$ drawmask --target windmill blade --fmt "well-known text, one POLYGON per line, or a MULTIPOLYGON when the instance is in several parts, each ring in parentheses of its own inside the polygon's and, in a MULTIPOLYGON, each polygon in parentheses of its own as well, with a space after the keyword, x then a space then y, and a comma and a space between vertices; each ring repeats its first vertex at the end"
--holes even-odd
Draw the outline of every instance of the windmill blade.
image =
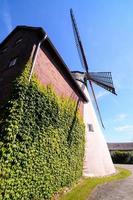
POLYGON ((92 73, 87 73, 86 76, 87 79, 92 81, 103 88, 112 93, 116 95, 115 89, 113 83, 111 72, 90 72, 92 73))
POLYGON ((83 67, 86 71, 88 74, 88 65, 85 54, 82 43, 80 37, 76 21, 74 16, 73 11, 74 10, 70 9, 70 13, 72 24, 74 35, 76 44, 80 59, 81 63, 83 67))
MULTIPOLYGON (((104 129, 104 126, 101 115, 100 110, 98 106, 98 105, 94 91, 91 80, 91 78, 89 78, 89 74, 90 76, 88 69, 88 65, 85 54, 82 43, 80 37, 78 29, 74 15, 72 9, 70 9, 70 13, 72 24, 74 35, 76 44, 80 59, 82 65, 85 70, 87 75, 86 79, 89 79, 89 81, 92 92, 96 106, 99 116, 101 123, 104 129)), ((96 82, 96 78, 95 81, 96 83, 97 81, 97 85, 99 83, 97 80, 96 82)), ((104 84, 100 85, 102 83, 100 82, 101 83, 99 85, 101 86, 103 87, 103 85, 104 84)))
POLYGON ((100 111, 96 98, 95 94, 92 83, 89 79, 90 87, 91 87, 92 93, 96 106, 99 117, 102 127, 105 128, 104 124, 103 123, 102 117, 100 111))

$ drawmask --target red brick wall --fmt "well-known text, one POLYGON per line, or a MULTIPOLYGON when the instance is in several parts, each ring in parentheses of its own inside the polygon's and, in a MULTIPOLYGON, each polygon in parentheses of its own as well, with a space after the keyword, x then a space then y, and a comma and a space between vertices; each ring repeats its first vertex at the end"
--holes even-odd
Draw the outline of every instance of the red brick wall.
POLYGON ((79 100, 79 105, 80 113, 83 114, 83 103, 79 98, 74 91, 71 86, 71 83, 66 80, 65 75, 62 75, 57 68, 49 59, 45 53, 40 49, 38 54, 35 66, 34 71, 38 78, 41 82, 42 84, 47 85, 51 84, 54 88, 57 94, 64 97, 69 97, 77 101, 79 100))

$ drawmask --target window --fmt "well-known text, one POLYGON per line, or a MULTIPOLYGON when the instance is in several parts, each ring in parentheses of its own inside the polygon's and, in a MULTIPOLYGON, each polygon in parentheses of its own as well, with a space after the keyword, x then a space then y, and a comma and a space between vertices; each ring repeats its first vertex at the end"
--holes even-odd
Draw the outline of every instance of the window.
POLYGON ((90 132, 94 132, 94 129, 92 124, 88 124, 88 131, 90 132))
POLYGON ((12 59, 11 59, 9 63, 9 67, 13 67, 16 63, 17 61, 17 57, 16 57, 12 59))
POLYGON ((1 82, 5 79, 2 78, 0 78, 0 82, 1 82))
POLYGON ((5 47, 1 49, 0 54, 1 54, 5 53, 8 49, 9 48, 5 47))
POLYGON ((15 43, 15 45, 18 45, 20 42, 21 44, 22 38, 18 38, 15 43))

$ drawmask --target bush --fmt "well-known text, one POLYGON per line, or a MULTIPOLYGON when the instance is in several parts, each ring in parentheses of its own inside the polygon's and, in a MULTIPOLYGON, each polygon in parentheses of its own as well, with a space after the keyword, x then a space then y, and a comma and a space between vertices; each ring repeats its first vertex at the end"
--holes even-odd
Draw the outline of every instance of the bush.
POLYGON ((112 156, 112 158, 113 162, 117 164, 117 163, 120 164, 133 164, 133 152, 127 151, 117 151, 113 152, 111 156, 112 156))
POLYGON ((56 95, 50 86, 46 87, 41 86, 37 79, 33 77, 29 85, 27 78, 29 73, 28 70, 29 66, 27 66, 21 77, 14 83, 14 92, 10 102, 8 102, 1 115, 2 123, 1 122, 0 141, 0 199, 5 200, 9 199, 18 200, 33 200, 50 199, 53 194, 61 188, 69 185, 81 177, 82 173, 84 150, 84 134, 85 134, 83 122, 77 111, 77 105, 73 100, 60 98, 56 95))

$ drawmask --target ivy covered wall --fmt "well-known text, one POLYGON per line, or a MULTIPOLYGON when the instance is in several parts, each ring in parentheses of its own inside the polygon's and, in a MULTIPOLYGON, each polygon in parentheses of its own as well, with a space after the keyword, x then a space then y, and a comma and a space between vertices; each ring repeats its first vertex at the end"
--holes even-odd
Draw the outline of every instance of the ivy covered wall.
POLYGON ((83 122, 77 111, 77 103, 69 99, 64 99, 56 95, 52 89, 52 86, 45 87, 41 85, 37 79, 33 77, 30 83, 28 82, 29 72, 29 66, 27 65, 25 70, 21 77, 14 83, 14 91, 10 101, 4 108, 0 115, 1 122, 0 127, 0 200, 12 199, 13 200, 35 200, 50 199, 53 194, 61 188, 69 185, 81 177, 82 173, 84 150, 84 134, 85 134, 83 122))

